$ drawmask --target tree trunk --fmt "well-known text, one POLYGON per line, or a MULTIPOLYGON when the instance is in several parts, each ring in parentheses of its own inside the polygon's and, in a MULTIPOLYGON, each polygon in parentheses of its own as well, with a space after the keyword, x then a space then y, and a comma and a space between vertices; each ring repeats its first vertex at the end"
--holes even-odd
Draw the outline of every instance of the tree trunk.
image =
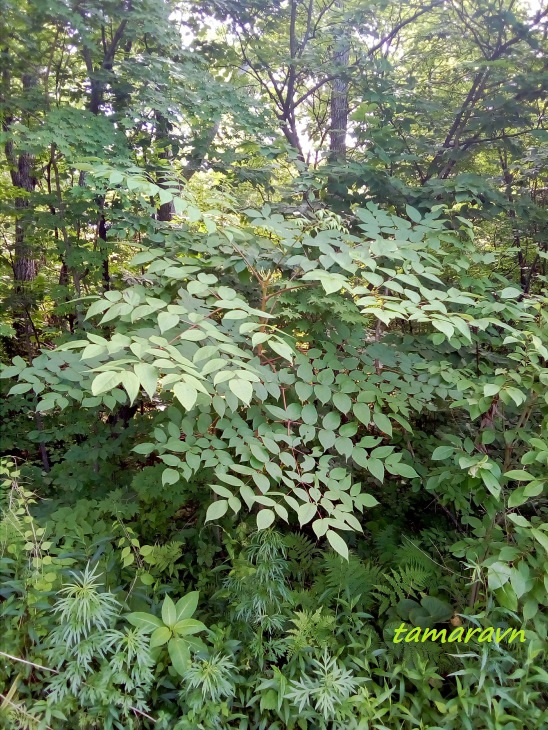
POLYGON ((514 180, 513 176, 509 169, 506 157, 506 155, 499 151, 499 157, 506 187, 506 194, 508 201, 514 206, 508 210, 507 214, 511 221, 513 236, 513 242, 517 252, 517 259, 519 270, 520 285, 523 293, 527 293, 530 285, 530 277, 528 277, 527 262, 522 246, 521 237, 514 201, 512 187, 514 180))
MULTIPOLYGON (((333 58, 334 67, 341 73, 331 82, 330 118, 331 116, 329 135, 330 140, 329 157, 330 162, 345 162, 347 150, 346 140, 348 128, 349 103, 348 94, 348 81, 346 77, 346 70, 349 64, 350 46, 349 30, 342 20, 341 26, 336 32, 334 45, 333 58)), ((337 7, 342 11, 343 7, 342 2, 337 2, 337 7)))
MULTIPOLYGON (((25 343, 29 354, 31 354, 31 337, 35 334, 31 314, 34 303, 31 288, 39 269, 38 258, 30 235, 31 213, 29 197, 34 191, 37 183, 34 173, 34 156, 24 150, 18 152, 9 134, 15 119, 9 112, 2 120, 2 130, 9 135, 4 144, 5 155, 9 168, 12 185, 22 194, 16 194, 14 203, 15 213, 13 258, 12 262, 14 286, 14 294, 12 304, 14 328, 20 341, 25 343)), ((11 81, 8 51, 4 51, 2 60, 4 64, 2 75, 2 90, 1 99, 5 104, 10 97, 11 81)), ((24 74, 21 79, 24 92, 28 92, 36 83, 36 78, 29 74, 24 74)), ((28 123, 25 114, 22 118, 24 123, 28 123)))
MULTIPOLYGON (((159 154, 159 158, 169 163, 171 156, 168 149, 170 140, 169 137, 171 126, 168 121, 159 111, 155 113, 157 124, 157 133, 158 141, 163 142, 162 150, 159 154)), ((157 220, 167 222, 171 221, 175 212, 173 202, 169 201, 160 205, 157 211, 157 220)), ((160 187, 168 187, 169 182, 169 178, 160 173, 157 182, 160 187)))

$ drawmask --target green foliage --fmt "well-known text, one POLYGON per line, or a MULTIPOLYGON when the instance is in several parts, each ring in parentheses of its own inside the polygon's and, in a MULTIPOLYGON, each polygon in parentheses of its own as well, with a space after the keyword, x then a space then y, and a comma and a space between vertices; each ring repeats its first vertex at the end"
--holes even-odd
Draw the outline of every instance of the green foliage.
POLYGON ((285 696, 297 707, 302 715, 304 707, 311 706, 326 720, 333 719, 342 720, 345 713, 345 704, 356 688, 358 681, 353 677, 351 672, 338 665, 336 659, 328 656, 326 652, 321 659, 312 661, 312 670, 309 676, 299 682, 293 681, 291 689, 285 696))
POLYGON ((410 599, 404 599, 397 604, 396 609, 397 613, 405 620, 409 621, 415 626, 420 626, 422 629, 431 627, 437 623, 449 620, 453 614, 453 610, 450 605, 434 597, 426 596, 419 603, 410 599))
POLYGON ((179 599, 175 605, 169 595, 164 598, 161 611, 161 619, 152 614, 141 612, 133 612, 127 616, 127 620, 134 626, 146 633, 150 633, 150 649, 155 649, 167 645, 168 653, 173 667, 179 675, 184 676, 189 667, 191 649, 200 649, 203 645, 200 640, 186 638, 207 629, 205 625, 201 622, 191 618, 197 607, 200 592, 193 591, 179 599))
POLYGON ((546 207, 546 11, 519 0, 468 0, 464 3, 250 2, 90 2, 79 4, 6 1, 1 12, 0 146, 0 361, 2 436, 0 477, 0 727, 21 729, 292 730, 376 729, 516 730, 548 726, 546 671, 548 584, 548 327, 546 207), (418 627, 523 629, 524 642, 393 642, 402 621, 418 627))

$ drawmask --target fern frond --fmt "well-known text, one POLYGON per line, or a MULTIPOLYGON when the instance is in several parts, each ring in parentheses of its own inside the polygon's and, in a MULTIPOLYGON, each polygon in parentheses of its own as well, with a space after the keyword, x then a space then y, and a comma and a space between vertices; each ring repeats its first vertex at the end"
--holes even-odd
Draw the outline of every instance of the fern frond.
POLYGON ((319 553, 317 546, 307 537, 299 533, 291 533, 285 536, 284 540, 287 550, 289 568, 288 573, 290 578, 303 584, 306 576, 313 572, 313 564, 319 553))
POLYGON ((314 612, 308 611, 299 611, 295 612, 295 618, 290 621, 296 627, 288 630, 288 636, 286 640, 287 654, 289 658, 294 654, 308 647, 323 647, 333 635, 336 620, 334 615, 323 615, 321 607, 314 612))
POLYGON ((392 563, 399 547, 400 547, 401 532, 399 528, 396 524, 389 524, 377 530, 373 534, 373 540, 378 558, 381 563, 392 563))
POLYGON ((439 567, 429 553, 422 547, 418 541, 414 541, 404 535, 404 543, 398 547, 394 555, 394 564, 398 566, 411 566, 422 569, 434 575, 439 573, 439 567))
POLYGON ((432 572, 417 566, 410 565, 397 569, 392 569, 390 573, 382 573, 382 582, 376 585, 372 596, 379 602, 379 606, 378 610, 381 615, 391 607, 396 605, 405 598, 417 598, 418 592, 424 590, 431 580, 432 572))
POLYGON ((151 553, 147 555, 147 562, 154 566, 161 573, 167 570, 170 576, 175 572, 175 564, 182 555, 182 543, 177 541, 172 541, 165 544, 153 546, 151 553))
POLYGON ((378 579, 379 568, 361 560, 351 553, 348 560, 344 560, 338 555, 333 552, 325 552, 323 556, 320 572, 315 585, 315 592, 320 593, 323 599, 342 597, 350 603, 360 598, 362 604, 371 603, 370 595, 378 579))

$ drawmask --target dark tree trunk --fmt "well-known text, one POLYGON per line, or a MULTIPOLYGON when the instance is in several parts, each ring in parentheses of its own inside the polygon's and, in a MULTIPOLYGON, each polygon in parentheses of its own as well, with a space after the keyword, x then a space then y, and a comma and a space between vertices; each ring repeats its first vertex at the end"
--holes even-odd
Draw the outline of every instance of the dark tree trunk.
MULTIPOLYGON (((15 215, 13 257, 12 261, 14 285, 14 294, 12 304, 14 328, 20 341, 25 343, 30 355, 32 337, 35 333, 31 317, 31 313, 34 302, 31 289, 39 269, 39 262, 31 235, 31 205, 30 196, 34 191, 37 183, 34 173, 34 156, 25 150, 16 151, 14 142, 8 137, 3 145, 12 183, 17 190, 14 203, 15 215)), ((8 52, 4 51, 2 60, 5 65, 2 74, 2 101, 6 103, 10 95, 11 81, 8 52)), ((29 74, 24 74, 21 79, 24 92, 28 92, 36 83, 36 78, 29 74)), ((9 135, 15 119, 9 112, 2 118, 2 130, 9 135)), ((25 114, 22 121, 27 122, 25 114)))
MULTIPOLYGON (((170 142, 169 133, 171 130, 171 126, 169 122, 160 112, 156 112, 157 130, 157 137, 162 146, 162 150, 159 154, 159 158, 169 163, 171 156, 169 149, 170 142)), ((174 206, 172 200, 160 205, 157 211, 157 220, 167 222, 171 221, 175 212, 174 206)), ((168 187, 170 182, 168 177, 160 173, 157 182, 162 187, 168 187)))
POLYGON ((98 236, 101 243, 100 244, 101 253, 103 257, 102 270, 103 288, 105 292, 110 290, 110 283, 109 262, 107 238, 107 228, 105 216, 101 215, 98 228, 98 236))
MULTIPOLYGON (((98 116, 102 111, 107 83, 111 84, 115 81, 113 71, 116 54, 123 40, 129 18, 125 17, 119 24, 108 45, 104 44, 102 58, 99 65, 95 64, 91 50, 84 40, 82 47, 82 55, 86 68, 90 85, 90 96, 88 102, 88 108, 93 114, 98 116)), ((100 198, 98 202, 101 211, 97 231, 100 250, 103 255, 102 270, 103 289, 107 292, 110 288, 109 257, 107 244, 107 226, 104 212, 105 198, 100 198)), ((133 12, 132 0, 128 0, 125 5, 126 14, 133 12)), ((78 9, 85 24, 87 20, 85 9, 78 9)), ((131 49, 131 40, 126 45, 127 50, 131 49)), ((121 98, 118 93, 117 100, 121 98)))
MULTIPOLYGON (((15 199, 16 220, 15 225, 15 242, 13 267, 16 286, 35 279, 38 272, 38 262, 34 254, 33 247, 29 239, 29 211, 30 205, 29 196, 23 195, 15 199)), ((23 151, 18 157, 16 169, 11 169, 11 177, 13 185, 26 193, 30 194, 35 190, 36 180, 33 173, 34 157, 23 151)))
MULTIPOLYGON (((343 24, 336 34, 333 55, 333 64, 340 73, 331 83, 330 118, 330 125, 329 136, 330 140, 329 159, 333 162, 342 162, 346 161, 347 146, 346 141, 348 129, 349 104, 348 91, 347 69, 349 64, 350 48, 349 29, 343 24)), ((337 7, 342 11, 342 2, 337 2, 337 7)))
MULTIPOLYGON (((344 162, 346 158, 347 147, 346 142, 348 123, 348 85, 346 81, 342 79, 335 79, 332 84, 331 107, 330 151, 330 159, 333 161, 339 161, 344 162)), ((347 62, 349 55, 347 51, 345 55, 347 62)))
POLYGON ((527 293, 530 285, 530 278, 528 274, 527 260, 522 247, 521 234, 517 220, 516 210, 514 204, 514 197, 512 187, 514 182, 514 178, 508 166, 506 155, 499 151, 499 157, 506 187, 506 195, 509 202, 513 206, 506 212, 511 221, 514 247, 517 251, 517 259, 519 270, 520 285, 523 293, 527 293))

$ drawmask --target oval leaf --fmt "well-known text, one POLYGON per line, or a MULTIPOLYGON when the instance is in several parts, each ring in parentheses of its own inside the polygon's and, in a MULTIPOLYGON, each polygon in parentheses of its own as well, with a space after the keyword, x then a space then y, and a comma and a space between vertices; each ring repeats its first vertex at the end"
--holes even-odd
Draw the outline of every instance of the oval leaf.
POLYGON ((122 374, 118 372, 108 371, 107 372, 103 372, 96 376, 92 383, 91 388, 92 395, 96 396, 102 393, 110 391, 120 383, 122 379, 122 374))
POLYGON ((135 374, 131 371, 127 371, 121 374, 121 383, 128 395, 131 405, 139 393, 140 388, 140 384, 139 380, 135 374))
POLYGON ((392 425, 390 419, 385 415, 381 413, 373 413, 373 420, 378 429, 383 432, 391 436, 392 434, 392 425))
POLYGON ((190 618, 194 613, 197 607, 199 598, 199 591, 191 591, 180 599, 178 601, 176 605, 176 614, 177 622, 181 621, 181 620, 190 618))
POLYGON ((190 664, 190 652, 188 643, 184 639, 178 638, 174 638, 169 641, 168 648, 168 652, 174 669, 179 675, 183 676, 187 670, 190 664))
POLYGON ((344 540, 340 536, 339 534, 332 530, 328 529, 326 535, 328 541, 333 549, 334 550, 345 559, 348 560, 349 555, 348 552, 348 548, 344 540))
POLYGON ((152 632, 163 625, 161 620, 155 616, 151 614, 143 612, 135 612, 130 614, 125 618, 134 626, 148 633, 152 632))
POLYGON ((179 316, 175 314, 163 311, 158 316, 158 323, 160 330, 161 334, 173 328, 179 324, 179 316))
POLYGON ((155 394, 158 377, 157 371, 155 367, 146 363, 139 363, 134 366, 134 370, 143 388, 148 395, 151 400, 155 394))
POLYGON ((180 636, 190 635, 198 633, 202 631, 206 630, 207 627, 201 622, 197 620, 189 618, 180 620, 174 625, 173 629, 174 633, 180 636))
POLYGON ((253 387, 251 383, 246 380, 238 379, 234 378, 229 381, 229 388, 239 400, 243 401, 247 405, 251 404, 250 403, 253 392, 253 387))
POLYGON ((224 516, 227 511, 228 507, 228 500, 219 500, 212 503, 209 507, 206 515, 205 522, 217 520, 224 516))
POLYGON ((185 382, 179 382, 174 385, 173 390, 175 396, 187 411, 190 411, 194 406, 196 402, 198 394, 196 389, 192 386, 185 382))
POLYGON ((171 637, 171 630, 166 626, 161 626, 154 631, 151 636, 150 649, 161 646, 167 643, 171 637))
POLYGON ((165 596, 162 607, 162 619, 165 625, 169 626, 171 629, 177 621, 177 617, 176 608, 174 603, 170 596, 165 596))
POLYGON ((275 518, 275 513, 270 508, 265 508, 261 509, 257 515, 257 526, 258 530, 266 529, 274 522, 275 518))

